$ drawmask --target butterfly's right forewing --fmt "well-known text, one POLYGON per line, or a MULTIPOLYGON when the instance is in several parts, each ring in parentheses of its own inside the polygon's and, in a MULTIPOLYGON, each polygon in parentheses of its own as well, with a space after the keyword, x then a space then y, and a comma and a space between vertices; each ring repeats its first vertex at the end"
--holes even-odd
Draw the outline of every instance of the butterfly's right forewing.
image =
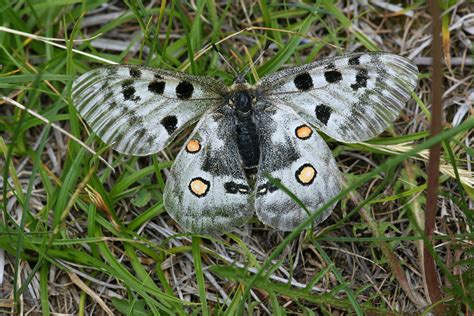
POLYGON ((134 155, 147 155, 160 151, 167 145, 185 128, 197 120, 205 111, 219 102, 226 90, 225 86, 215 79, 188 75, 183 73, 136 66, 109 66, 90 71, 82 75, 74 82, 72 96, 74 105, 85 120, 96 134, 106 143, 119 152, 134 155))

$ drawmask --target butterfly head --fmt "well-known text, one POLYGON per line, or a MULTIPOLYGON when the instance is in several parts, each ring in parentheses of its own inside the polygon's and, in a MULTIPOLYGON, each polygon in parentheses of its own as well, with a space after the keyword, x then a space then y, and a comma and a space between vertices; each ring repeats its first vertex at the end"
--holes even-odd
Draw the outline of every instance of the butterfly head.
POLYGON ((251 113, 253 107, 256 101, 256 97, 254 91, 249 89, 238 89, 230 93, 229 101, 229 105, 236 110, 239 114, 247 114, 251 113))

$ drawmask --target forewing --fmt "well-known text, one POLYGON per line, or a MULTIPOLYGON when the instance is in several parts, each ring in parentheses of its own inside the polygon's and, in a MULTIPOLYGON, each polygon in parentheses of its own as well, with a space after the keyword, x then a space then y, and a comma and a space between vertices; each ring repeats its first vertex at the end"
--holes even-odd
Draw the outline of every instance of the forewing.
MULTIPOLYGON (((256 194, 255 207, 256 213, 262 222, 285 231, 291 230, 307 218, 308 214, 286 193, 270 183, 266 175, 280 180, 282 184, 295 194, 310 211, 316 211, 326 202, 339 193, 341 186, 341 176, 331 152, 324 141, 313 128, 292 109, 282 104, 274 104, 267 107, 256 115, 260 129, 262 153, 256 183, 256 194)), ((334 204, 327 209, 314 221, 316 225, 328 217, 334 206, 334 204)))
POLYGON ((121 65, 99 68, 85 73, 74 82, 72 96, 74 105, 82 116, 92 129, 105 143, 109 144, 116 150, 122 153, 137 155, 148 155, 162 150, 182 129, 194 122, 210 107, 218 103, 226 88, 222 83, 210 78, 194 76, 183 73, 136 66, 125 66, 121 65))
POLYGON ((253 195, 248 185, 240 160, 236 142, 234 116, 216 112, 205 114, 178 155, 172 168, 166 184, 164 196, 164 205, 170 215, 187 230, 194 233, 218 234, 230 230, 236 226, 244 224, 254 213, 253 204, 253 195))
POLYGON ((262 79, 258 88, 271 99, 283 101, 294 109, 306 120, 334 139, 345 142, 357 142, 369 139, 381 133, 399 114, 416 86, 418 70, 413 62, 403 57, 393 54, 381 53, 361 53, 327 59, 277 72, 262 79))

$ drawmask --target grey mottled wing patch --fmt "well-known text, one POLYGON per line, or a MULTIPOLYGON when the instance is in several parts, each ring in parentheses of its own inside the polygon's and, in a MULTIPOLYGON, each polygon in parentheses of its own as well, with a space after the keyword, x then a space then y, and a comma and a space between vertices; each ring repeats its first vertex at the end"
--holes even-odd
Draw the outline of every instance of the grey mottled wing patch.
MULTIPOLYGON (((292 109, 285 104, 268 104, 265 110, 259 111, 256 115, 260 128, 262 153, 256 183, 256 193, 255 206, 256 214, 263 223, 286 231, 291 230, 307 218, 307 213, 283 191, 271 184, 265 174, 277 179, 301 200, 310 211, 315 211, 327 201, 339 193, 341 186, 341 176, 331 152, 324 141, 313 128, 292 109)), ((334 206, 327 208, 323 214, 315 220, 315 224, 322 222, 329 216, 334 206)))
POLYGON ((280 71, 263 78, 259 85, 259 89, 272 99, 288 104, 306 120, 334 139, 345 142, 357 142, 369 139, 379 134, 386 129, 389 124, 394 121, 416 87, 418 71, 416 65, 406 58, 394 54, 379 52, 381 53, 360 53, 321 60, 316 62, 280 71))
POLYGON ((226 91, 226 87, 218 81, 211 78, 193 76, 183 73, 136 66, 117 65, 100 68, 87 72, 74 81, 72 96, 74 105, 82 116, 92 129, 105 143, 110 144, 116 150, 122 153, 137 155, 147 155, 160 151, 173 140, 175 136, 187 126, 194 122, 210 107, 219 103, 222 94, 226 91))
POLYGON ((164 205, 170 215, 188 231, 196 233, 218 234, 231 230, 236 226, 242 225, 254 214, 253 203, 254 196, 252 191, 249 187, 241 164, 237 148, 233 116, 214 112, 207 112, 202 118, 178 155, 172 168, 166 184, 164 196, 164 205))

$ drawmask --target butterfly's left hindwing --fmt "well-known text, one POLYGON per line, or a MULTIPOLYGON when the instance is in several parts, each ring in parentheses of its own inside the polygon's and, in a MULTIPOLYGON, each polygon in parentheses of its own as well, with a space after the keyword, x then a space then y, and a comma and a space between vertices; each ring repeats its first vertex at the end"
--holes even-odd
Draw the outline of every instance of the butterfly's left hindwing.
POLYGON ((196 233, 218 234, 228 231, 235 227, 243 224, 254 214, 253 201, 254 196, 247 182, 240 160, 236 142, 234 116, 214 112, 208 112, 202 118, 176 158, 167 181, 164 196, 164 204, 169 214, 187 230, 196 233))
MULTIPOLYGON (((341 186, 341 175, 330 150, 319 134, 293 110, 285 105, 275 103, 266 105, 263 110, 256 113, 257 122, 260 127, 261 143, 262 150, 256 184, 256 195, 255 206, 256 214, 263 223, 287 231, 293 229, 306 219, 308 215, 289 195, 272 184, 266 175, 279 180, 287 188, 312 212, 316 211, 326 202, 339 193, 341 186)), ((313 223, 318 224, 328 217, 335 205, 331 205, 313 223)))
POLYGON ((90 71, 82 75, 74 82, 72 96, 74 105, 85 120, 96 134, 106 143, 119 152, 136 155, 147 155, 160 151, 167 145, 185 128, 196 121, 206 110, 218 103, 226 89, 224 85, 218 81, 211 78, 193 76, 183 73, 136 66, 109 66, 90 71))

